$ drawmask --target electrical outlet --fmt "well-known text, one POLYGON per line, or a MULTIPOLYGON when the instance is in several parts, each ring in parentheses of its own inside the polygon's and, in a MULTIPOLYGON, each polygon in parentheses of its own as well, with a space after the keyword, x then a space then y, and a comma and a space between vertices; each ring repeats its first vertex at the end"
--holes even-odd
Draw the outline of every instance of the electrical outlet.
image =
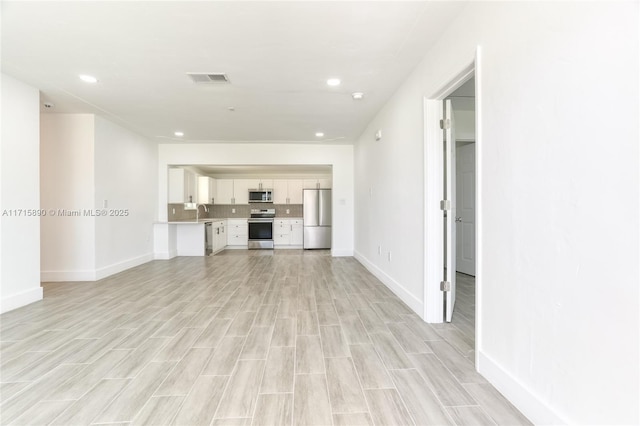
POLYGON ((175 208, 172 208, 172 214, 176 215, 175 214, 175 208))
POLYGON ((108 200, 104 199, 106 200, 103 200, 103 208, 108 208, 108 200))
POLYGON ((390 262, 392 259, 391 252, 388 252, 388 261, 390 262))
POLYGON ((378 249, 378 255, 381 255, 382 251, 382 248, 379 244, 378 249))
POLYGON ((286 209, 286 214, 290 214, 290 209, 286 209))
POLYGON ((232 208, 232 213, 235 214, 236 213, 236 209, 234 208, 232 208))

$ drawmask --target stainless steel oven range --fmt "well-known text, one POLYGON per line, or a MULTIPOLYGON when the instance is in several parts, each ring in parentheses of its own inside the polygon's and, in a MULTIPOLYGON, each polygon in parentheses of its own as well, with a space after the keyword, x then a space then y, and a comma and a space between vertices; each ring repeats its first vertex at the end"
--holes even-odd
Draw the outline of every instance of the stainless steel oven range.
POLYGON ((269 208, 265 209, 251 209, 251 214, 248 220, 248 249, 273 249, 274 245, 273 240, 273 225, 275 214, 275 208, 269 208))

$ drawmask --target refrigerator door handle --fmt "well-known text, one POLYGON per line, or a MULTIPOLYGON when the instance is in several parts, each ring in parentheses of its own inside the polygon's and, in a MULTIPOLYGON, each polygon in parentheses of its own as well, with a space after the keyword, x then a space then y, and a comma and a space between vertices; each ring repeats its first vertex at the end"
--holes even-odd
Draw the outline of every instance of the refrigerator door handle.
POLYGON ((325 225, 324 210, 324 202, 323 195, 318 189, 318 224, 319 226, 323 226, 325 225))

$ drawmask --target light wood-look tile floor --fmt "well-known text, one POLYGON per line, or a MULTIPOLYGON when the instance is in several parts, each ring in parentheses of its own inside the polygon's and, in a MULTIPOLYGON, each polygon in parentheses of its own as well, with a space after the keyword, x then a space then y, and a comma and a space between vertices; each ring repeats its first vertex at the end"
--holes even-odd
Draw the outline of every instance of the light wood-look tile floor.
POLYGON ((44 300, 0 316, 0 424, 16 424, 247 425, 251 424, 326 425, 531 424, 473 369, 473 315, 463 313, 472 306, 473 284, 461 282, 455 323, 434 327, 423 322, 353 258, 331 258, 326 251, 230 251, 206 258, 177 258, 167 261, 154 261, 94 283, 44 283, 44 300))

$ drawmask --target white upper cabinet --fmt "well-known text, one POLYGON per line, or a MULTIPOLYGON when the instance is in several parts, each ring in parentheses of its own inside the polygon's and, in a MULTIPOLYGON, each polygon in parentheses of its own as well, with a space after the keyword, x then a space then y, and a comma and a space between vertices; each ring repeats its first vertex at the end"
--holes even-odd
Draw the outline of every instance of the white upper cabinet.
POLYGON ((273 179, 273 200, 274 204, 286 204, 288 199, 288 180, 284 179, 273 179))
POLYGON ((198 177, 198 203, 203 204, 213 204, 215 199, 217 196, 216 180, 211 177, 202 176, 198 177))
POLYGON ((234 179, 216 179, 217 197, 215 204, 233 204, 234 192, 234 179))
POLYGON ((288 182, 288 200, 287 204, 302 204, 303 188, 303 179, 289 179, 288 182))
POLYGON ((257 189, 260 183, 259 179, 234 179, 234 190, 235 204, 248 204, 248 193, 249 189, 257 189))
MULTIPOLYGON (((248 193, 250 189, 273 189, 273 204, 302 204, 303 188, 331 188, 331 178, 311 179, 218 179, 205 178, 210 179, 214 182, 213 188, 216 188, 214 195, 209 195, 209 204, 211 197, 215 198, 215 204, 248 204, 248 193)), ((202 189, 201 193, 203 197, 206 191, 202 189)), ((202 177, 200 181, 204 183, 202 177)))
POLYGON ((273 179, 274 204, 302 204, 302 198, 303 180, 299 179, 273 179))
POLYGON ((319 188, 324 189, 332 189, 332 182, 330 177, 325 178, 311 179, 304 179, 303 185, 304 189, 315 189, 319 188))
POLYGON ((182 168, 170 168, 168 172, 168 203, 178 203, 197 202, 198 195, 197 182, 197 174, 182 168))
POLYGON ((274 185, 274 180, 272 179, 260 179, 259 182, 259 186, 256 188, 261 189, 273 189, 274 185))

